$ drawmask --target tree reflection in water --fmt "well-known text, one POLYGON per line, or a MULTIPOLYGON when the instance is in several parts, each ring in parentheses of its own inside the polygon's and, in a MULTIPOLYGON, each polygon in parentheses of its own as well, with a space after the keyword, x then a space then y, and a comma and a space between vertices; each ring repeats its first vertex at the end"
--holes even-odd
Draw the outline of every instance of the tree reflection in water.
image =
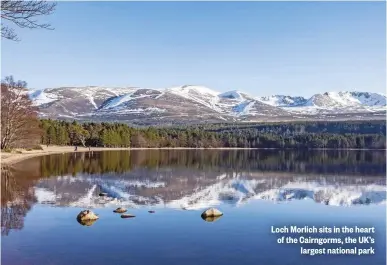
POLYGON ((33 181, 28 180, 21 175, 16 173, 14 169, 10 168, 3 167, 1 171, 1 231, 2 235, 8 235, 11 229, 22 229, 24 222, 24 218, 29 210, 31 209, 36 200, 33 189, 33 181))

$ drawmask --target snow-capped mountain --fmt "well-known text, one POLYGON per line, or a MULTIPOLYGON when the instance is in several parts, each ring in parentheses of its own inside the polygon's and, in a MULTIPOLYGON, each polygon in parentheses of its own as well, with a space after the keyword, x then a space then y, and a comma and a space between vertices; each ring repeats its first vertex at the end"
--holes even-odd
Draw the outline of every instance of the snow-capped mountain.
POLYGON ((262 97, 258 99, 265 103, 273 106, 286 107, 306 106, 329 107, 355 107, 359 106, 370 107, 381 107, 386 106, 386 96, 381 94, 376 93, 364 92, 357 92, 344 91, 340 92, 326 92, 322 94, 315 94, 309 99, 302 97, 296 97, 280 95, 275 95, 267 97, 262 97))
POLYGON ((383 95, 375 93, 361 92, 351 92, 345 91, 343 92, 327 92, 323 94, 317 94, 313 96, 302 105, 306 106, 331 107, 341 108, 350 107, 381 107, 386 106, 386 97, 383 95))
POLYGON ((386 96, 378 93, 341 91, 343 92, 326 92, 322 94, 316 94, 308 99, 301 97, 279 96, 275 95, 270 97, 264 97, 260 98, 261 101, 273 106, 277 106, 294 113, 311 114, 317 114, 348 113, 361 113, 386 111, 386 96))
POLYGON ((30 90, 29 95, 35 105, 39 106, 41 116, 45 117, 100 121, 116 121, 146 124, 163 124, 237 121, 265 121, 301 119, 328 119, 327 113, 332 118, 343 118, 348 119, 348 114, 357 119, 384 119, 386 111, 386 96, 381 94, 365 92, 329 92, 322 94, 316 94, 309 98, 293 96, 275 95, 268 97, 255 97, 237 90, 220 93, 204 86, 185 85, 181 86, 163 89, 139 88, 134 87, 116 88, 91 86, 87 87, 65 87, 40 90, 30 90))
POLYGON ((109 120, 125 122, 148 124, 160 123, 164 124, 173 123, 182 123, 219 122, 251 119, 257 116, 264 120, 274 117, 291 115, 287 111, 268 105, 241 93, 239 98, 229 98, 208 88, 200 86, 181 86, 164 89, 122 88, 90 87, 62 88, 40 90, 31 90, 29 94, 34 103, 38 106, 43 117, 104 121, 109 120))
POLYGON ((386 106, 386 96, 381 94, 365 92, 353 92, 346 91, 342 92, 328 92, 323 94, 327 96, 338 103, 345 107, 346 106, 359 106, 359 105, 372 107, 373 106, 386 106))

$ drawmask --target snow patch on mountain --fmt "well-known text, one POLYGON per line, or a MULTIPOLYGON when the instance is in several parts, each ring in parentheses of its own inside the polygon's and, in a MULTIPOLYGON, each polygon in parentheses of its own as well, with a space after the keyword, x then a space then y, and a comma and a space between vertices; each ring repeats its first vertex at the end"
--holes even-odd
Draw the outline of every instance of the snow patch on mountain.
POLYGON ((303 97, 296 97, 281 95, 271 95, 273 96, 262 97, 258 98, 258 100, 264 103, 268 104, 272 106, 281 107, 298 106, 304 104, 308 100, 303 97))
POLYGON ((165 91, 187 99, 196 102, 213 110, 217 112, 222 112, 222 109, 217 106, 219 99, 218 94, 220 93, 203 86, 198 86, 184 85, 186 86, 175 87, 166 89, 165 91))
POLYGON ((60 98, 56 95, 51 93, 46 93, 44 89, 42 90, 29 90, 28 93, 29 98, 33 101, 34 105, 38 106, 50 103, 59 99, 60 98))
POLYGON ((133 99, 132 96, 132 95, 134 92, 131 93, 115 97, 108 101, 103 107, 103 109, 111 109, 119 106, 124 103, 133 99))
POLYGON ((184 85, 185 86, 174 87, 166 89, 166 91, 177 94, 182 95, 189 95, 193 94, 202 95, 208 95, 214 97, 218 96, 219 92, 213 90, 209 88, 202 86, 184 85))
POLYGON ((239 116, 243 115, 247 115, 252 114, 251 111, 252 108, 255 103, 254 101, 246 101, 239 104, 234 107, 233 106, 233 111, 237 113, 235 114, 239 116))
POLYGON ((82 90, 83 95, 85 95, 85 96, 89 101, 92 106, 96 109, 98 109, 97 103, 96 105, 94 98, 95 94, 95 91, 88 90, 84 90, 83 92, 82 90))

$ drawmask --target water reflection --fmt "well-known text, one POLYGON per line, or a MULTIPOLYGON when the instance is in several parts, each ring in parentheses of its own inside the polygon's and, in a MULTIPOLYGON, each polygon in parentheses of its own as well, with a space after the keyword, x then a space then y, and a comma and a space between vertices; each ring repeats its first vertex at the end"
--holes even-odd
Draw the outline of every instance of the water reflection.
POLYGON ((81 220, 77 218, 77 222, 83 226, 91 226, 98 220, 81 220))
POLYGON ((37 201, 33 188, 40 174, 36 174, 36 170, 28 173, 20 169, 17 170, 10 168, 3 167, 1 171, 1 231, 2 235, 7 235, 13 229, 22 229, 24 224, 24 218, 27 214, 27 213, 37 201))
POLYGON ((201 216, 202 219, 207 222, 214 222, 220 219, 222 216, 217 216, 207 217, 201 216))
MULTIPOLYGON (((61 207, 111 207, 119 205, 130 207, 154 206, 188 210, 199 209, 224 203, 235 206, 242 205, 250 200, 271 200, 276 202, 307 199, 327 205, 344 206, 377 204, 386 202, 386 157, 384 151, 314 151, 302 152, 269 150, 259 151, 253 150, 239 151, 192 150, 188 151, 149 150, 145 151, 119 151, 61 154, 30 159, 12 167, 2 169, 1 218, 2 234, 7 235, 11 229, 23 229, 24 218, 33 205, 37 203, 61 207), (107 196, 99 196, 101 192, 107 196)), ((204 220, 212 222, 218 219, 204 220)))
POLYGON ((302 151, 298 152, 292 151, 264 150, 259 151, 253 150, 236 151, 226 150, 222 151, 212 150, 171 151, 165 150, 153 150, 143 151, 136 150, 132 151, 113 151, 52 155, 39 158, 41 166, 41 177, 56 175, 66 175, 70 174, 74 176, 78 173, 101 174, 109 172, 122 173, 143 167, 155 169, 162 167, 169 167, 206 170, 219 170, 231 172, 235 172, 252 170, 264 172, 308 173, 325 174, 347 173, 353 175, 375 174, 380 175, 386 172, 385 151, 302 151))

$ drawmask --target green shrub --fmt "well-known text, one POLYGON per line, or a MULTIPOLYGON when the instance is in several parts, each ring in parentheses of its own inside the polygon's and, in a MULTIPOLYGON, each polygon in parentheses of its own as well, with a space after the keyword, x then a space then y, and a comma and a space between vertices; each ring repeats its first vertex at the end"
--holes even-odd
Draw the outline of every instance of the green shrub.
POLYGON ((8 148, 1 150, 4 152, 11 153, 12 151, 12 149, 8 148))
POLYGON ((42 146, 38 145, 35 146, 31 148, 34 150, 43 150, 42 146))
POLYGON ((18 150, 16 150, 17 155, 18 154, 22 154, 22 151, 18 150))
POLYGON ((34 149, 30 148, 27 148, 26 151, 32 151, 34 149))

